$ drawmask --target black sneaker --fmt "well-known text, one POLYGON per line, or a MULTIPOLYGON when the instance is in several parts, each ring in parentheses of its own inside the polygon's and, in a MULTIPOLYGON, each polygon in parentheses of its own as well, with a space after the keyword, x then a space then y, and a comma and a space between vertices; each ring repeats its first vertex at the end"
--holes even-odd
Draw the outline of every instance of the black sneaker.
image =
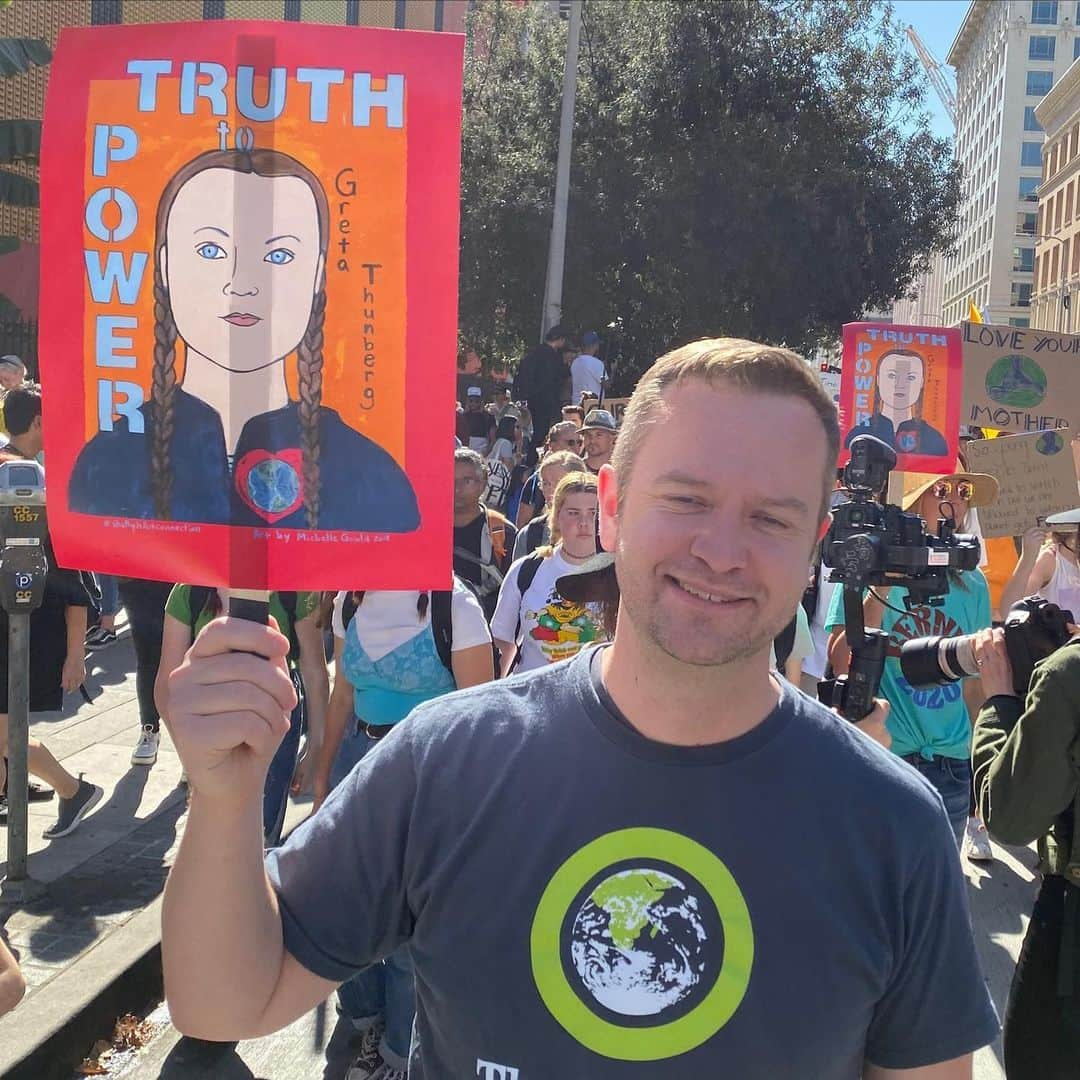
POLYGON ((112 630, 97 627, 92 630, 86 635, 85 642, 85 648, 94 649, 113 643, 117 640, 117 634, 112 630))
POLYGON ((103 797, 103 789, 84 780, 80 774, 78 791, 69 799, 60 798, 57 822, 44 831, 43 837, 52 840, 72 833, 84 817, 103 797))

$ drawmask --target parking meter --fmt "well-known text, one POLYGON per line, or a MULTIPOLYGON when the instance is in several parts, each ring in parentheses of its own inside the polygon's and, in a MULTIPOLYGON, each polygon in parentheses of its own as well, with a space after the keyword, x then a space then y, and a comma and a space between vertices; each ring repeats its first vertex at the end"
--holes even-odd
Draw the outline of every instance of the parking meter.
POLYGON ((42 604, 48 566, 45 552, 47 537, 44 470, 38 462, 29 460, 8 460, 0 464, 0 603, 8 617, 8 715, 9 719, 7 776, 8 794, 8 850, 7 871, 2 890, 6 899, 25 900, 32 894, 27 869, 28 831, 27 785, 28 781, 30 615, 42 604))
POLYGON ((11 615, 29 613, 42 605, 47 567, 45 548, 47 535, 44 468, 33 459, 0 463, 0 604, 11 615))

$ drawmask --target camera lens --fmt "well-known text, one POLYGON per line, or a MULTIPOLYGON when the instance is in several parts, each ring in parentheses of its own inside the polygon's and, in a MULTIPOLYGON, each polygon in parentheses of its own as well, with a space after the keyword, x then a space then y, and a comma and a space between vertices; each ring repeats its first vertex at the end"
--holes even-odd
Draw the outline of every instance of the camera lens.
POLYGON ((900 662, 903 676, 913 687, 922 688, 953 682, 979 673, 973 652, 973 639, 970 634, 959 637, 944 638, 937 636, 914 639, 907 642, 901 648, 900 662))

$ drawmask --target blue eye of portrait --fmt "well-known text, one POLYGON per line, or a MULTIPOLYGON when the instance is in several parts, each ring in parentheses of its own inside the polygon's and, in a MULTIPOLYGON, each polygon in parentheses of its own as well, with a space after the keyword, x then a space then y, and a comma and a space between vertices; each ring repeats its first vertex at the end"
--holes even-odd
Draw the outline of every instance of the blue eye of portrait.
POLYGON ((196 247, 196 253, 205 259, 212 260, 218 260, 227 258, 227 254, 221 246, 213 242, 205 242, 196 247))
POLYGON ((264 261, 270 262, 275 265, 284 265, 294 260, 294 254, 286 248, 276 248, 271 251, 264 257, 264 261))

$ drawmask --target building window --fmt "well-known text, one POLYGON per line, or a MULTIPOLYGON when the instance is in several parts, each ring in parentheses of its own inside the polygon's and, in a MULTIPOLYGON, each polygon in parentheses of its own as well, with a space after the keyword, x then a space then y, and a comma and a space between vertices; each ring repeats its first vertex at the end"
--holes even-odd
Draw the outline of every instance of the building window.
POLYGON ((1033 0, 1031 7, 1031 23, 1041 25, 1056 25, 1058 16, 1058 5, 1057 0, 1033 0))
POLYGON ((1029 59, 1036 60, 1055 60, 1055 54, 1056 38, 1048 35, 1032 35, 1029 40, 1029 59))
POLYGON ((1034 270, 1034 248, 1022 247, 1013 248, 1013 264, 1012 268, 1014 272, 1032 273, 1034 270))
POLYGON ((1009 325, 1013 327, 1022 328, 1028 328, 1030 325, 1030 319, 1027 317, 1009 317, 1009 325))
POLYGON ((1017 234, 1027 234, 1034 235, 1037 231, 1037 213, 1022 212, 1017 214, 1016 229, 1017 234))
POLYGON ((1027 71, 1026 86, 1026 96, 1044 97, 1050 90, 1053 83, 1053 73, 1049 71, 1027 71))
MULTIPOLYGON (((1032 106, 1026 106, 1024 110, 1024 131, 1044 131, 1035 116, 1035 108, 1032 106)), ((1077 43, 1080 44, 1080 37, 1077 37, 1077 43)))
POLYGON ((1019 197, 1021 201, 1033 202, 1037 202, 1037 191, 1040 181, 1038 177, 1021 177, 1019 181, 1019 197))
POLYGON ((284 19, 287 21, 300 21, 301 17, 300 4, 300 0, 284 0, 284 19))
POLYGON ((1032 290, 1032 283, 1017 283, 1013 282, 1011 288, 1011 306, 1016 307, 1030 307, 1032 290))
POLYGON ((101 25, 118 24, 122 22, 122 5, 121 0, 91 0, 91 25, 101 25))
MULTIPOLYGON (((1074 39, 1074 60, 1080 57, 1080 36, 1074 39)), ((1078 12, 1078 18, 1080 18, 1080 12, 1078 12)))
POLYGON ((1026 141, 1022 143, 1021 156, 1021 167, 1033 167, 1037 168, 1041 166, 1041 144, 1036 142, 1026 141))

